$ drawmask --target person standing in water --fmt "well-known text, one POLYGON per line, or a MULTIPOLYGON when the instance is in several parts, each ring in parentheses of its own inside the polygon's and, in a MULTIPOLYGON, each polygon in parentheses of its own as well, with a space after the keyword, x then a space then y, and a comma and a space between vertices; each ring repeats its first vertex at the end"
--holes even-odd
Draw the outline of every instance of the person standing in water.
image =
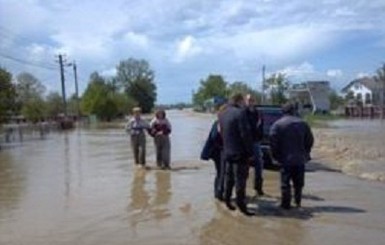
POLYGON ((126 126, 126 131, 129 132, 131 140, 131 146, 134 154, 135 166, 140 166, 144 167, 146 163, 146 138, 145 131, 150 129, 149 125, 145 120, 141 118, 141 108, 137 107, 136 107, 134 108, 133 109, 133 117, 129 119, 129 120, 126 126))
POLYGON ((170 141, 171 125, 169 121, 166 117, 166 112, 162 109, 156 110, 155 116, 150 123, 150 134, 154 137, 154 141, 156 153, 156 160, 157 166, 163 169, 170 169, 170 154, 171 148, 170 141))

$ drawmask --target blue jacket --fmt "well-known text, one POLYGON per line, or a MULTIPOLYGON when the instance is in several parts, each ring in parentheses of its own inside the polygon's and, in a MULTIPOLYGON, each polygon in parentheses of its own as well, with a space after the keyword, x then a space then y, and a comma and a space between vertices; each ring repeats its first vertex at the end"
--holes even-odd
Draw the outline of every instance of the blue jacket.
POLYGON ((270 130, 270 145, 272 152, 273 157, 280 163, 283 165, 297 165, 304 164, 310 160, 310 155, 311 149, 313 145, 314 140, 313 135, 310 128, 307 123, 300 118, 295 116, 289 115, 284 115, 281 119, 277 120, 272 126, 270 130))

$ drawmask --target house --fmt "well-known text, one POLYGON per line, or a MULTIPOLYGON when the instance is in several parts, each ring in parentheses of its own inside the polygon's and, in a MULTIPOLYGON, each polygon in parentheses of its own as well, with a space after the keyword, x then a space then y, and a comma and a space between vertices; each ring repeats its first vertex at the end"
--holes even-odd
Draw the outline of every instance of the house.
POLYGON ((292 86, 289 90, 289 98, 292 100, 297 102, 299 106, 299 110, 302 111, 307 110, 313 113, 317 113, 319 112, 324 113, 330 111, 330 102, 329 100, 330 86, 328 81, 308 81, 306 82, 292 85, 292 86))
POLYGON ((380 101, 380 88, 378 83, 371 77, 361 77, 363 78, 359 78, 352 81, 340 91, 346 96, 346 95, 351 94, 356 102, 359 102, 363 104, 361 105, 378 105, 380 101))

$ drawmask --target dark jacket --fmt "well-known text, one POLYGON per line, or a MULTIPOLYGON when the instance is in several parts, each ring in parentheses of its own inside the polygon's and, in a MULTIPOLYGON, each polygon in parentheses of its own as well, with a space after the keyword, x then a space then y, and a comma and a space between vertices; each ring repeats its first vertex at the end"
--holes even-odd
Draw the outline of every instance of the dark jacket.
POLYGON ((259 142, 262 140, 263 136, 263 121, 261 116, 256 106, 252 106, 254 107, 246 107, 246 113, 250 129, 251 134, 252 136, 253 142, 259 142))
POLYGON ((298 165, 303 164, 310 160, 310 154, 314 139, 310 128, 307 123, 300 118, 295 116, 289 115, 284 115, 281 119, 277 120, 272 126, 270 130, 270 144, 273 156, 278 162, 284 165, 298 165))
POLYGON ((252 139, 249 125, 247 120, 246 111, 242 108, 238 106, 233 104, 229 104, 223 112, 219 115, 220 131, 222 136, 224 149, 224 153, 226 158, 234 158, 245 159, 249 158, 253 156, 252 139))
POLYGON ((221 152, 223 148, 223 144, 221 136, 218 129, 218 121, 216 120, 212 125, 210 132, 202 150, 200 158, 203 160, 208 160, 212 159, 214 161, 220 161, 221 152))

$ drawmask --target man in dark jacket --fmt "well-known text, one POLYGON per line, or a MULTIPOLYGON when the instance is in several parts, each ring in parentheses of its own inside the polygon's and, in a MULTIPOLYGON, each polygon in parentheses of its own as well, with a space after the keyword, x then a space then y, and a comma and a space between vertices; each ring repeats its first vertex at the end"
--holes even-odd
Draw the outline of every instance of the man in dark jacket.
POLYGON ((254 160, 254 173, 255 177, 254 182, 254 188, 257 194, 260 196, 264 195, 263 188, 263 163, 262 152, 261 148, 260 143, 263 137, 263 121, 261 116, 257 109, 255 97, 248 93, 245 97, 246 108, 246 112, 252 138, 253 142, 254 160))
POLYGON ((253 215, 247 209, 245 197, 246 182, 248 176, 249 164, 253 159, 253 155, 252 140, 249 126, 247 122, 246 113, 244 109, 244 102, 242 94, 236 94, 231 97, 230 102, 225 109, 219 116, 220 131, 223 139, 223 145, 224 157, 226 162, 225 179, 225 193, 224 197, 226 205, 230 210, 235 210, 235 208, 231 203, 231 196, 234 185, 236 190, 236 203, 240 211, 246 215, 253 215))
POLYGON ((273 156, 281 165, 281 195, 282 193, 281 206, 284 209, 291 209, 291 188, 290 181, 293 181, 294 193, 294 199, 297 207, 301 207, 302 190, 304 185, 305 163, 310 160, 310 154, 314 139, 310 128, 307 123, 300 118, 296 116, 295 108, 292 103, 288 103, 283 106, 283 109, 284 116, 273 124, 270 130, 270 144, 273 156))

